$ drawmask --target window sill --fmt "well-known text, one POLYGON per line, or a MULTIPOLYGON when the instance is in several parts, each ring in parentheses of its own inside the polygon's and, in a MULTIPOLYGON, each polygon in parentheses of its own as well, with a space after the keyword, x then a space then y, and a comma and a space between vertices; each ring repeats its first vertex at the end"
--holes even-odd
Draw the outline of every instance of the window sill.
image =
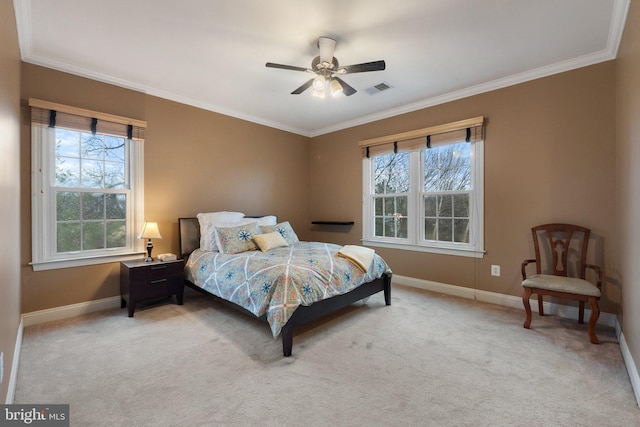
POLYGON ((139 259, 141 255, 145 255, 147 252, 133 252, 135 253, 122 254, 110 256, 101 256, 88 258, 74 259, 65 259, 35 262, 30 262, 29 265, 31 265, 34 271, 41 271, 59 269, 93 265, 111 263, 139 259))
POLYGON ((365 245, 370 246, 387 248, 411 251, 433 253, 447 255, 468 257, 475 258, 484 258, 485 250, 479 250, 456 247, 446 247, 424 246, 409 244, 402 244, 363 239, 362 242, 365 245))

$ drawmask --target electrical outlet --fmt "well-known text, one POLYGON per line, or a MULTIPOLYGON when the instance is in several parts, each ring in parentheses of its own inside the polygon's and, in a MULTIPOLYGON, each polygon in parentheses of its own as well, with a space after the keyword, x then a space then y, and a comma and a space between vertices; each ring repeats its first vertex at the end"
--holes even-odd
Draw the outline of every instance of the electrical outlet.
POLYGON ((500 276, 500 266, 498 265, 491 265, 491 275, 494 276, 500 276))

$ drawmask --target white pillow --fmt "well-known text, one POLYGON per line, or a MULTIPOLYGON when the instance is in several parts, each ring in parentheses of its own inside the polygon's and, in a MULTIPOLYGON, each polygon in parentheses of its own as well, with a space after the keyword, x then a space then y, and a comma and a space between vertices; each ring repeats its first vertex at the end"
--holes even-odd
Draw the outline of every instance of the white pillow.
POLYGON ((207 251, 216 251, 217 249, 215 235, 215 229, 216 223, 233 223, 239 221, 244 217, 244 213, 238 212, 233 212, 221 211, 219 212, 198 213, 197 216, 200 226, 201 237, 200 238, 200 249, 207 251))
POLYGON ((277 217, 272 215, 268 216, 265 216, 257 218, 254 218, 258 224, 259 226, 263 226, 276 225, 277 223, 277 217))

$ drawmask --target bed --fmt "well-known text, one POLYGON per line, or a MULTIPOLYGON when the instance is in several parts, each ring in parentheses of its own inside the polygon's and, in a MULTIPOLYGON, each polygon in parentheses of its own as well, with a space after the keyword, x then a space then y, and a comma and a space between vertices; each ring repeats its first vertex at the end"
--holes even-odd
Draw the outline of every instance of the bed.
POLYGON ((191 288, 211 295, 216 299, 246 314, 268 323, 274 337, 281 336, 284 357, 291 356, 294 330, 298 327, 382 291, 386 305, 391 305, 391 271, 382 258, 375 254, 370 267, 366 272, 349 259, 335 255, 342 246, 319 242, 297 242, 287 246, 275 247, 264 252, 258 249, 232 254, 201 249, 201 229, 198 218, 179 218, 180 253, 185 260, 185 284, 191 288), (315 286, 316 279, 326 284, 315 286))

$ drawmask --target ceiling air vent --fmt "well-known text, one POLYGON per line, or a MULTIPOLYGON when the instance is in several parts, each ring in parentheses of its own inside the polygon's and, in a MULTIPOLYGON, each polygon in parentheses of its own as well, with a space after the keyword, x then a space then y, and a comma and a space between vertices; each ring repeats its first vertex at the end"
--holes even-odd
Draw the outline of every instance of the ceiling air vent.
POLYGON ((384 91, 391 88, 389 84, 385 82, 381 82, 381 83, 375 85, 367 89, 364 90, 371 95, 384 91))

